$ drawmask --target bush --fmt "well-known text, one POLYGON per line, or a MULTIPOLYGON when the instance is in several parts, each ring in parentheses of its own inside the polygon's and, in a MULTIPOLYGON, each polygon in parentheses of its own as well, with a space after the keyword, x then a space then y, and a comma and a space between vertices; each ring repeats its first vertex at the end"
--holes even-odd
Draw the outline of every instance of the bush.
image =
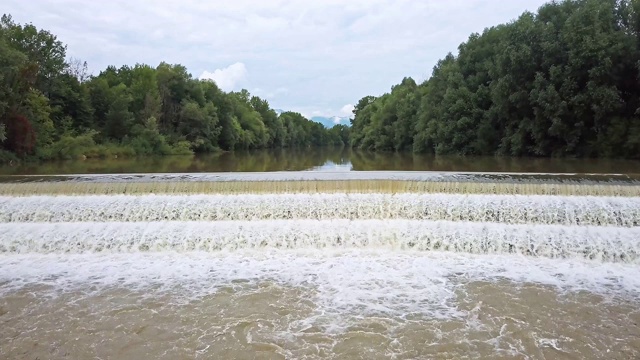
POLYGON ((2 149, 0 149, 0 163, 5 164, 7 164, 13 161, 15 163, 19 161, 19 160, 15 153, 10 152, 2 149))
POLYGON ((84 154, 87 158, 105 158, 117 156, 118 157, 129 157, 137 155, 135 151, 131 146, 126 145, 122 145, 114 143, 107 143, 105 144, 97 145, 91 148, 87 148, 84 154))
POLYGON ((86 153, 91 149, 97 147, 93 137, 96 135, 96 131, 91 131, 84 134, 76 136, 72 136, 67 134, 63 135, 57 142, 53 143, 49 151, 44 152, 43 154, 51 158, 68 160, 69 159, 77 159, 86 153))
POLYGON ((189 143, 186 141, 186 146, 180 142, 173 147, 169 145, 166 138, 158 130, 157 121, 154 117, 150 117, 145 121, 144 126, 134 126, 131 133, 135 136, 128 142, 137 155, 174 155, 178 154, 182 155, 187 154, 192 154, 189 143))
POLYGON ((193 151, 191 150, 191 146, 190 142, 186 141, 180 141, 170 147, 170 152, 165 155, 193 155, 193 151))

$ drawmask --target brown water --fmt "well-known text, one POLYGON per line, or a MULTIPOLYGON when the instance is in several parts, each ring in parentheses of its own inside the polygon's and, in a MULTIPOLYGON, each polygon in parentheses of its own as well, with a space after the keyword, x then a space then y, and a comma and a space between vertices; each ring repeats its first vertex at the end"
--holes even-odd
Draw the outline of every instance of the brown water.
POLYGON ((171 173, 301 171, 305 170, 318 171, 442 171, 465 172, 572 173, 640 174, 640 161, 603 159, 569 159, 447 156, 417 155, 409 153, 373 153, 331 148, 242 151, 198 156, 181 156, 114 159, 94 159, 26 164, 0 167, 0 175, 75 174, 110 173, 171 173))
MULTIPOLYGON (((536 281, 515 281, 509 278, 528 277, 507 258, 465 259, 481 269, 472 271, 441 256, 399 255, 359 253, 357 259, 347 254, 330 257, 316 256, 311 260, 305 254, 272 254, 256 262, 231 255, 231 259, 172 257, 178 276, 165 278, 169 272, 157 269, 155 284, 152 272, 142 268, 167 265, 166 259, 155 264, 153 258, 140 258, 126 268, 117 268, 127 264, 108 256, 97 259, 109 263, 100 274, 54 274, 40 284, 9 291, 10 284, 0 285, 0 353, 3 359, 198 359, 221 358, 259 359, 637 359, 640 355, 640 301, 632 294, 591 287, 584 265, 576 264, 576 273, 586 290, 569 281, 546 285, 543 273, 556 266, 551 263, 526 261, 521 265, 538 274, 536 281), (502 276, 490 267, 493 262, 502 263, 502 276), (370 273, 343 273, 350 268, 370 273), (116 277, 111 282, 105 281, 109 272, 116 277), (78 277, 73 281, 64 281, 71 276, 78 277), (210 279, 199 272, 204 269, 210 279)), ((89 258, 75 258, 79 271, 88 270, 89 258)), ((45 258, 39 264, 55 261, 45 258)), ((596 272, 612 270, 592 268, 596 272)), ((572 274, 555 274, 561 278, 572 274)))
POLYGON ((306 322, 317 314, 318 305, 310 298, 309 290, 284 286, 267 281, 254 285, 225 287, 207 297, 179 304, 169 295, 152 296, 153 292, 133 292, 127 289, 114 289, 95 295, 71 292, 52 299, 41 299, 38 288, 29 288, 0 300, 0 308, 4 311, 0 350, 5 359, 88 359, 92 358, 135 359, 251 358, 268 359, 302 358, 359 359, 404 359, 427 358, 458 359, 497 358, 597 359, 633 359, 640 356, 640 311, 637 303, 626 301, 605 302, 602 297, 584 293, 559 294, 552 289, 534 284, 475 282, 458 285, 455 296, 459 310, 468 312, 465 317, 435 320, 417 314, 395 319, 376 316, 348 315, 343 329, 331 332, 321 326, 306 322))

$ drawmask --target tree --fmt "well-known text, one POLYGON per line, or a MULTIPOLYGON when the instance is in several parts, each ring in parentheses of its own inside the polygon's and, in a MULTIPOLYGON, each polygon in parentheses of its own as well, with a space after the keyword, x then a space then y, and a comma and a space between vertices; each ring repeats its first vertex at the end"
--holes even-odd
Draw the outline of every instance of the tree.
POLYGON ((111 97, 112 101, 109 110, 106 115, 105 132, 108 138, 120 141, 129 134, 134 118, 133 114, 128 109, 131 101, 131 97, 128 93, 125 84, 121 84, 111 89, 111 97))
POLYGON ((19 51, 11 47, 7 41, 5 36, 6 30, 0 26, 0 123, 8 124, 10 116, 19 110, 21 100, 28 91, 33 81, 34 68, 28 65, 26 56, 19 51))
POLYGON ((94 109, 94 120, 93 118, 94 127, 99 130, 103 129, 106 123, 106 115, 108 112, 112 101, 110 87, 108 82, 104 77, 100 76, 91 79, 85 87, 88 88, 91 105, 94 109))
POLYGON ((49 100, 40 92, 38 90, 32 89, 28 94, 24 100, 24 112, 27 118, 31 120, 35 138, 35 142, 34 144, 35 149, 40 150, 50 146, 54 142, 55 134, 55 128, 51 116, 52 110, 49 104, 49 100))
POLYGON ((361 100, 354 110, 350 140, 353 147, 378 150, 401 150, 411 146, 415 152, 434 152, 440 154, 510 155, 523 156, 639 157, 640 79, 640 2, 627 0, 565 0, 551 2, 541 7, 536 14, 525 12, 515 21, 486 29, 482 34, 472 34, 467 41, 459 46, 457 57, 450 53, 436 65, 430 79, 416 87, 405 79, 389 93, 376 98, 367 97, 361 100))
POLYGON ((172 153, 172 150, 166 139, 159 131, 157 121, 154 117, 150 117, 144 122, 142 126, 138 125, 132 131, 135 136, 130 144, 135 150, 137 155, 168 155, 172 153))
POLYGON ((329 137, 330 139, 329 144, 339 146, 345 146, 349 145, 350 129, 348 126, 342 124, 338 124, 329 129, 329 137))
POLYGON ((76 78, 68 74, 61 74, 52 80, 48 96, 52 111, 51 116, 55 125, 59 130, 62 129, 64 119, 68 117, 72 118, 73 126, 80 132, 85 132, 92 128, 94 123, 94 110, 91 105, 91 96, 89 90, 80 84, 76 78))
POLYGON ((230 97, 233 114, 242 130, 239 134, 238 145, 244 148, 262 148, 267 146, 269 134, 260 114, 252 106, 250 102, 251 96, 247 90, 243 90, 239 92, 231 92, 230 97))
POLYGON ((218 147, 218 137, 220 133, 220 129, 218 125, 218 119, 215 106, 210 102, 202 109, 196 102, 190 101, 185 101, 182 106, 180 121, 178 132, 186 138, 191 144, 192 149, 196 152, 210 152, 214 150, 218 147))
POLYGON ((24 115, 14 115, 10 117, 7 129, 8 148, 19 156, 24 156, 33 153, 36 142, 36 135, 30 122, 24 115))
POLYGON ((45 158, 74 158, 82 155, 87 156, 173 154, 187 154, 244 148, 322 145, 343 142, 336 133, 332 138, 328 130, 296 113, 280 118, 266 101, 250 94, 245 90, 233 93, 222 92, 214 82, 194 79, 183 65, 160 63, 156 68, 143 64, 116 66, 109 66, 94 77, 89 75, 86 62, 73 58, 65 62, 66 48, 54 35, 31 24, 25 25, 16 24, 7 14, 0 22, 0 137, 2 149, 15 153, 2 157, 15 159, 15 155, 45 158))
POLYGON ((87 81, 90 76, 87 62, 81 60, 77 58, 71 57, 67 65, 67 73, 77 79, 79 83, 83 83, 87 81))
POLYGON ((45 30, 39 30, 31 24, 21 25, 14 23, 10 15, 3 15, 0 21, 0 27, 3 33, 3 36, 10 46, 27 56, 28 60, 36 65, 38 70, 35 85, 43 93, 48 96, 52 80, 57 76, 63 73, 66 66, 65 60, 66 52, 66 47, 52 34, 45 30))
POLYGON ((266 139, 266 146, 270 147, 277 146, 281 146, 282 142, 281 135, 282 137, 282 122, 279 122, 277 113, 272 109, 270 107, 268 102, 254 95, 250 100, 251 107, 259 114, 267 130, 266 139))
POLYGON ((191 79, 191 75, 187 71, 185 67, 180 65, 170 65, 163 62, 156 68, 157 74, 156 74, 161 104, 160 128, 167 132, 174 132, 178 124, 181 109, 180 108, 181 103, 187 96, 188 83, 191 79))
POLYGON ((134 114, 138 123, 142 123, 151 117, 156 118, 161 116, 162 105, 158 88, 157 73, 155 69, 147 65, 137 64, 131 71, 131 84, 129 88, 132 96, 131 107, 130 109, 134 114))

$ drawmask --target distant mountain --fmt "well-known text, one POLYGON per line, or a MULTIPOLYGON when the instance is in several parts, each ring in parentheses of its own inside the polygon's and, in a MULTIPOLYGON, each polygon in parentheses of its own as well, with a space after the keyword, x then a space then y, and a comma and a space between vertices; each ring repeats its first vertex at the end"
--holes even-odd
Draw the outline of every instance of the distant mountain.
MULTIPOLYGON (((327 128, 331 128, 335 125, 340 124, 350 126, 350 121, 349 117, 341 117, 337 116, 329 117, 316 116, 311 118, 312 121, 320 123, 327 128)), ((280 109, 273 109, 279 115, 287 111, 280 109)))
POLYGON ((341 117, 337 116, 331 117, 325 117, 315 116, 317 117, 312 117, 311 120, 322 124, 326 127, 329 128, 333 127, 333 126, 338 124, 345 125, 349 126, 350 124, 349 117, 341 117))

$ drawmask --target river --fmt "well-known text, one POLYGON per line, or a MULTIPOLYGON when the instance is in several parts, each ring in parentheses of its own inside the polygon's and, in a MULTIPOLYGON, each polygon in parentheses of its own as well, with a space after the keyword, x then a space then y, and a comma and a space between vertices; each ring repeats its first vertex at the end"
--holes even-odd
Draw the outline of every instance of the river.
POLYGON ((552 173, 573 173, 640 174, 640 160, 534 158, 439 156, 404 153, 378 153, 355 151, 345 148, 309 148, 307 149, 291 149, 240 151, 215 154, 211 155, 96 159, 60 161, 0 167, 0 175, 70 174, 115 173, 188 173, 211 172, 260 172, 283 171, 438 171, 461 172, 552 173))
POLYGON ((640 191, 638 161, 434 157, 405 154, 370 154, 338 149, 226 153, 209 156, 132 159, 88 160, 4 167, 0 184, 0 358, 5 359, 500 359, 635 359, 640 357, 640 191))

